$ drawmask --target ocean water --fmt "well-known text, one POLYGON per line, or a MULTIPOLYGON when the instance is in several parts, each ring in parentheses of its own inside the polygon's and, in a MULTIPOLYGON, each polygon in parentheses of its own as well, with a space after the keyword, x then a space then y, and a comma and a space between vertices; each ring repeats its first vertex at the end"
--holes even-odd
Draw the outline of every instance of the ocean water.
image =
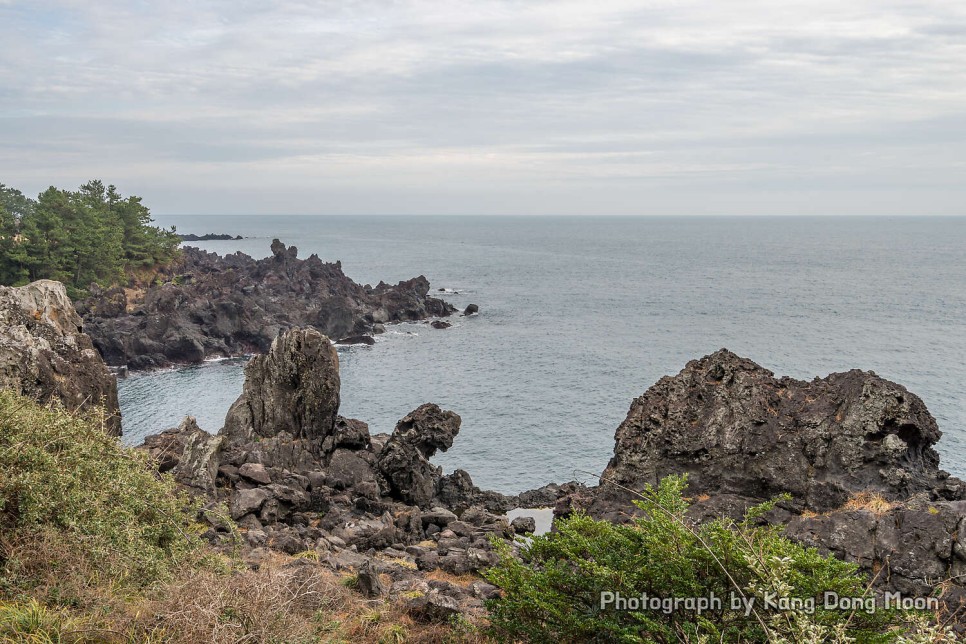
MULTIPOLYGON (((462 415, 463 427, 452 449, 433 460, 447 471, 466 468, 480 486, 509 493, 601 472, 612 452, 614 432, 632 401, 663 375, 676 373, 688 362, 724 346, 780 374, 806 379, 852 368, 868 369, 900 383, 924 399, 945 434, 938 446, 945 470, 966 477, 966 218, 804 218, 282 217, 224 216, 220 217, 155 217, 160 225, 177 225, 179 232, 243 234, 245 240, 197 243, 206 250, 267 256, 273 236, 330 261, 341 260, 345 273, 360 283, 394 282, 423 273, 459 309, 472 302, 480 306, 480 315, 453 319, 454 327, 440 331, 423 324, 394 325, 374 346, 341 348, 342 414, 367 421, 373 433, 391 431, 396 421, 423 402, 435 402, 462 415)), ((195 415, 203 428, 216 432, 241 389, 243 361, 224 361, 178 370, 134 375, 119 382, 126 440, 136 444, 146 434, 176 425, 185 414, 195 415)))

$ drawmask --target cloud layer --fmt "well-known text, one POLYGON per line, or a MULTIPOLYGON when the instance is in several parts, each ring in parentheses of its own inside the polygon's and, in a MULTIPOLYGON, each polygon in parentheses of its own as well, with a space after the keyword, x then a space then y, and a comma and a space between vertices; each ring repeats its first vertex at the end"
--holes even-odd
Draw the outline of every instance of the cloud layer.
POLYGON ((158 213, 777 214, 966 214, 966 6, 946 0, 760 1, 610 1, 284 2, 0 1, 0 181, 34 193, 52 183, 70 187, 97 176, 139 195, 158 213))

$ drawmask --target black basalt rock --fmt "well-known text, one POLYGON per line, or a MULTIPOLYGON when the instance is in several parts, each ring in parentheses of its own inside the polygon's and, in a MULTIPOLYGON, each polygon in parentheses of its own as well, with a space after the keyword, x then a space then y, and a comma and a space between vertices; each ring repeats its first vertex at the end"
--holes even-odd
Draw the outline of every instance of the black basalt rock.
POLYGON ((310 326, 326 336, 368 343, 374 342, 369 334, 391 322, 412 321, 451 315, 456 309, 441 300, 429 296, 429 281, 422 276, 393 285, 383 284, 369 289, 352 281, 342 271, 341 263, 325 263, 315 255, 299 260, 297 248, 274 239, 271 246, 272 256, 258 261, 240 252, 223 256, 189 247, 182 249, 182 258, 158 278, 165 282, 131 289, 92 290, 90 298, 77 303, 92 341, 109 365, 143 369, 198 362, 213 356, 230 356, 266 352, 281 329, 310 326))
POLYGON ((442 474, 439 468, 431 464, 429 460, 438 450, 445 451, 451 447, 460 427, 461 418, 453 412, 443 410, 434 404, 424 404, 399 421, 391 437, 378 456, 378 467, 385 479, 387 487, 386 493, 400 501, 427 508, 437 493, 442 474))
POLYGON ((899 385, 858 369, 807 382, 788 378, 776 378, 771 372, 728 351, 722 350, 689 364, 677 376, 663 378, 632 403, 628 416, 617 430, 614 455, 603 474, 603 489, 617 498, 628 495, 607 481, 637 490, 668 475, 688 473, 690 491, 695 494, 731 494, 762 501, 780 493, 791 493, 798 508, 820 513, 840 506, 855 492, 873 492, 895 501, 922 493, 933 499, 960 499, 966 491, 962 482, 939 469, 939 457, 932 447, 942 434, 921 399, 899 385))

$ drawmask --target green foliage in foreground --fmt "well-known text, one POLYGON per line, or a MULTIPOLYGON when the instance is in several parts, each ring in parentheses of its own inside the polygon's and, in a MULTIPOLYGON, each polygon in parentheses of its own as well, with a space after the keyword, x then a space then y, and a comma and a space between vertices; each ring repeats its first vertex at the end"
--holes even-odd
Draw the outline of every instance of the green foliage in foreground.
POLYGON ((94 180, 83 185, 76 192, 49 187, 34 202, 19 191, 0 184, 0 285, 20 285, 39 279, 53 279, 65 283, 72 295, 79 295, 92 283, 110 285, 119 282, 126 271, 154 267, 168 262, 175 257, 180 240, 174 232, 153 226, 149 211, 136 196, 122 197, 115 188, 94 180))
POLYGON ((906 616, 881 610, 875 613, 823 610, 821 597, 828 590, 842 597, 864 597, 868 581, 855 565, 826 557, 783 538, 778 527, 762 526, 755 520, 775 504, 765 504, 752 510, 741 523, 721 520, 695 527, 686 518, 685 477, 667 477, 656 489, 648 488, 637 503, 644 515, 631 525, 617 525, 578 514, 557 522, 557 532, 534 538, 522 551, 522 561, 512 556, 509 546, 502 546, 501 562, 485 576, 504 590, 504 597, 490 602, 491 621, 497 638, 541 642, 890 642, 899 638, 892 628, 906 616), (618 592, 625 598, 646 596, 663 598, 722 597, 723 609, 699 613, 686 610, 616 610, 613 603, 601 609, 601 596, 605 592, 618 592), (776 599, 795 598, 801 601, 817 597, 815 610, 779 610, 765 605, 766 594, 776 599), (748 613, 729 609, 731 595, 755 598, 755 611, 748 613))
POLYGON ((125 447, 106 433, 97 418, 80 418, 61 409, 48 408, 8 391, 0 391, 0 600, 30 595, 38 585, 57 585, 79 570, 92 579, 108 579, 115 587, 142 588, 161 579, 198 550, 197 532, 190 519, 197 512, 169 478, 158 476, 144 453, 125 447))

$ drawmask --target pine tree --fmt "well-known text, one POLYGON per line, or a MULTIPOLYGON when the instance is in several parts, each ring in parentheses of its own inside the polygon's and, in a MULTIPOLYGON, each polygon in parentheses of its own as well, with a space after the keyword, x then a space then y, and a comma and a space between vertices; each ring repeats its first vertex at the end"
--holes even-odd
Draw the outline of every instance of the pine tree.
POLYGON ((135 195, 124 199, 113 185, 106 186, 99 180, 91 180, 73 192, 50 187, 32 201, 16 190, 0 185, 0 283, 16 285, 43 278, 63 281, 72 295, 79 296, 93 283, 105 286, 123 282, 126 271, 136 268, 150 268, 170 262, 177 254, 180 240, 175 233, 153 226, 149 211, 135 195))

